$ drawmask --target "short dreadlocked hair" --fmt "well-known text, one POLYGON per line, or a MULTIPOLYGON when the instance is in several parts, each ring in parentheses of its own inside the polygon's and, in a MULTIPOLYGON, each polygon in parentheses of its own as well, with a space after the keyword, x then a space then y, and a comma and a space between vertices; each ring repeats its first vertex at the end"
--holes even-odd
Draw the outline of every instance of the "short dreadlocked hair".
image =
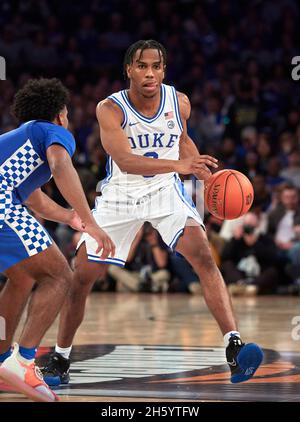
POLYGON ((127 65, 132 65, 135 54, 139 49, 140 51, 141 49, 139 58, 140 58, 144 50, 149 49, 155 49, 158 51, 159 55, 162 60, 164 65, 166 65, 167 57, 167 55, 165 47, 157 41, 153 40, 139 40, 130 46, 127 50, 125 54, 123 65, 123 71, 125 79, 127 78, 127 65))
POLYGON ((12 107, 12 113, 21 123, 32 120, 45 120, 53 122, 55 118, 63 109, 67 104, 69 100, 69 95, 68 91, 58 79, 54 78, 51 79, 41 78, 39 79, 34 79, 30 80, 16 93, 12 107))

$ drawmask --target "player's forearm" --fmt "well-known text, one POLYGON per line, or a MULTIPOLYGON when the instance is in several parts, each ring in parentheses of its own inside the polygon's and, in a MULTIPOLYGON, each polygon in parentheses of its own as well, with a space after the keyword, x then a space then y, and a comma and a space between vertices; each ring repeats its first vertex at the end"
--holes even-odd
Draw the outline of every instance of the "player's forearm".
POLYGON ((136 174, 146 176, 168 173, 176 171, 178 161, 174 160, 170 160, 150 158, 129 153, 116 160, 117 165, 120 167, 121 171, 126 172, 132 174, 136 174))
POLYGON ((33 193, 26 202, 26 204, 30 209, 43 218, 47 220, 54 221, 60 223, 68 224, 72 215, 71 211, 61 206, 54 201, 44 193, 41 191, 37 193, 33 193))
POLYGON ((62 166, 59 165, 52 171, 53 177, 58 188, 64 198, 70 205, 78 214, 82 221, 86 224, 94 224, 94 219, 92 215, 87 201, 84 192, 78 175, 74 167, 70 165, 62 166))

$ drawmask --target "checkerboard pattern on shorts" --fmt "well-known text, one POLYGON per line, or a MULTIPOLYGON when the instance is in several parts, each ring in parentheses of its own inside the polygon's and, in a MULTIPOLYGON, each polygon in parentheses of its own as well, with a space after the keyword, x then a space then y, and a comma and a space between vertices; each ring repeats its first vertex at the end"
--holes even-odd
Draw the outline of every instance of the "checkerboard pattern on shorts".
POLYGON ((43 164, 43 160, 39 156, 34 149, 29 139, 18 149, 18 150, 1 165, 1 173, 3 177, 7 182, 15 187, 19 186, 36 168, 43 164))
POLYGON ((52 243, 50 238, 46 231, 36 219, 31 215, 30 215, 25 207, 21 205, 11 205, 11 206, 5 217, 5 223, 15 231, 22 242, 29 256, 32 256, 48 248, 52 243))
POLYGON ((3 180, 0 175, 0 229, 1 229, 3 225, 3 221, 5 217, 6 213, 10 206, 12 198, 12 192, 9 188, 5 180, 3 180))

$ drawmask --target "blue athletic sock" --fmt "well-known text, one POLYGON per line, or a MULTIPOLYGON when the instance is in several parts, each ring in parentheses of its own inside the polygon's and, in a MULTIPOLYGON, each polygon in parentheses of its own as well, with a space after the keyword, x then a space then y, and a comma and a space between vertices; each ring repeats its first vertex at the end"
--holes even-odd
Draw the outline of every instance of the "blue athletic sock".
POLYGON ((27 348, 20 346, 19 348, 19 352, 22 357, 28 360, 30 360, 34 359, 37 351, 37 348, 27 348))
POLYGON ((9 350, 4 353, 0 354, 0 363, 4 362, 4 360, 8 358, 11 354, 11 347, 9 350))

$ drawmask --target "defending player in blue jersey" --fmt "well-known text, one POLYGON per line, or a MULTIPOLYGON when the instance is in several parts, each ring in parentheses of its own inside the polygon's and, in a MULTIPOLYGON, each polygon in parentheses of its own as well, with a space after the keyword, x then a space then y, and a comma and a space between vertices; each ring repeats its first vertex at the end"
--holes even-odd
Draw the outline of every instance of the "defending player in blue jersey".
POLYGON ((36 350, 42 338, 59 311, 72 280, 72 272, 66 260, 42 225, 27 210, 26 205, 43 218, 68 224, 77 230, 87 232, 94 238, 103 259, 114 253, 114 245, 110 238, 96 223, 91 213, 78 176, 72 164, 71 158, 75 150, 75 139, 67 129, 68 125, 67 111, 68 93, 59 80, 55 79, 30 80, 16 95, 12 110, 21 124, 18 128, 0 136, 0 271, 9 278, 0 296, 0 315, 6 322, 6 338, 0 342, 0 377, 34 400, 52 401, 57 398, 45 383, 34 362, 36 350), (74 210, 65 209, 57 204, 39 189, 51 178, 51 174, 62 195, 74 210), (35 283, 36 287, 29 302, 27 318, 19 342, 11 349, 11 345, 15 331, 26 303, 35 283))

